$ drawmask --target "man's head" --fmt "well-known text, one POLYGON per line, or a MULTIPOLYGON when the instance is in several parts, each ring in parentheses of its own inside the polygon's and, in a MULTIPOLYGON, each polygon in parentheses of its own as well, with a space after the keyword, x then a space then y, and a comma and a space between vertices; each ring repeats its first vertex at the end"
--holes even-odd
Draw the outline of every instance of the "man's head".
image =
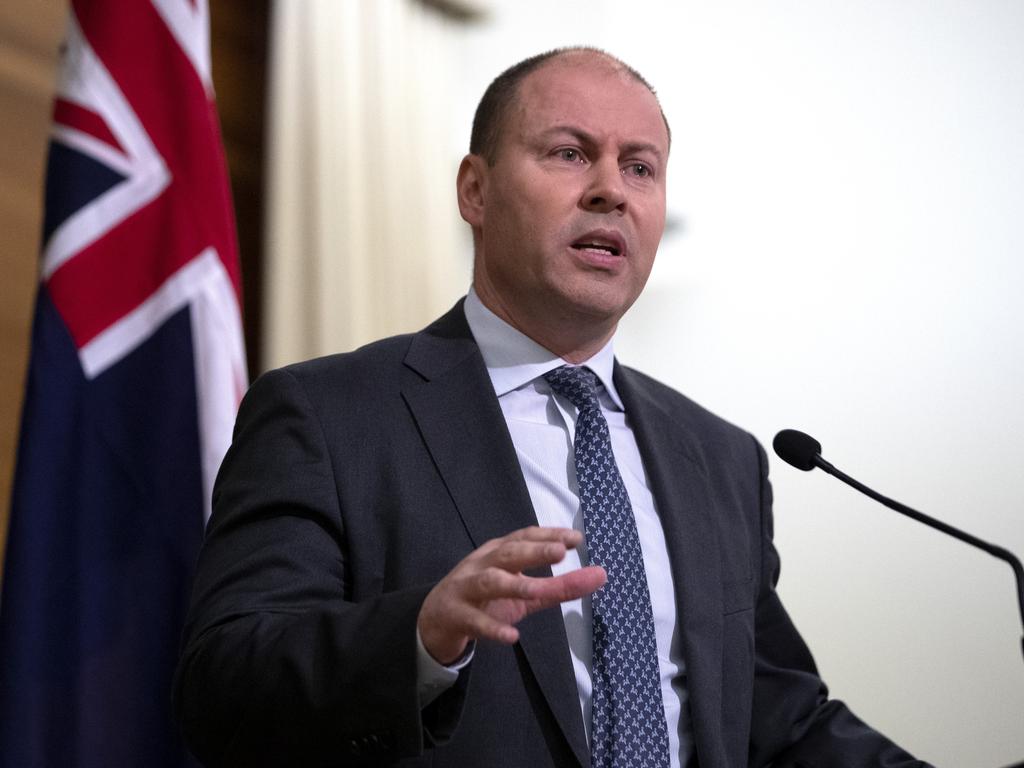
POLYGON ((508 70, 491 85, 477 110, 470 153, 460 167, 458 181, 459 210, 474 230, 474 285, 483 302, 498 315, 552 351, 570 359, 587 359, 609 338, 622 314, 632 305, 646 283, 665 223, 665 176, 670 137, 658 100, 648 84, 634 71, 610 55, 590 49, 565 49, 529 59, 508 70))

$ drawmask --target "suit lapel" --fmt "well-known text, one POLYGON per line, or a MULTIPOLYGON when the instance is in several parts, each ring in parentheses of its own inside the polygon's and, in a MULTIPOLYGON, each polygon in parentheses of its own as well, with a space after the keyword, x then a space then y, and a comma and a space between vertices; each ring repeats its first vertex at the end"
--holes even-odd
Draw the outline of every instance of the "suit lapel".
POLYGON ((649 392, 636 373, 615 364, 615 383, 624 403, 629 422, 634 432, 665 534, 675 586, 678 625, 681 632, 693 729, 700 765, 716 765, 712 746, 720 740, 722 645, 723 627, 719 544, 713 520, 713 497, 701 447, 695 434, 681 425, 677 417, 649 392))
MULTIPOLYGON (((405 363, 423 379, 403 388, 404 398, 475 547, 520 528, 538 524, 505 420, 478 348, 468 328, 460 303, 445 316, 413 338, 405 363)), ((560 610, 551 609, 532 615, 520 623, 520 645, 543 694, 567 740, 582 766, 589 765, 589 756, 569 649, 560 610)))

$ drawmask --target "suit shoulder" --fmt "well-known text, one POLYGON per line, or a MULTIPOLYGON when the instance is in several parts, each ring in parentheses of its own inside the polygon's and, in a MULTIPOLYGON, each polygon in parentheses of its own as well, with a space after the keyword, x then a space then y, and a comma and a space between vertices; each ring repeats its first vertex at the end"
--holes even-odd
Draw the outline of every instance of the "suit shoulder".
POLYGON ((292 364, 268 373, 261 378, 292 378, 310 392, 341 392, 367 394, 394 391, 410 380, 422 380, 460 360, 478 350, 467 325, 460 300, 452 309, 419 332, 393 336, 369 343, 353 351, 320 357, 292 364))
POLYGON ((380 340, 349 352, 333 354, 287 365, 264 373, 253 383, 253 387, 280 385, 281 379, 292 379, 312 398, 328 393, 351 392, 360 390, 379 391, 397 388, 408 371, 402 364, 415 334, 405 334, 380 340))
POLYGON ((630 389, 666 411, 668 415, 694 434, 703 435, 705 440, 728 442, 741 441, 747 443, 752 439, 749 432, 719 416, 680 392, 650 376, 635 369, 620 365, 621 378, 630 389))

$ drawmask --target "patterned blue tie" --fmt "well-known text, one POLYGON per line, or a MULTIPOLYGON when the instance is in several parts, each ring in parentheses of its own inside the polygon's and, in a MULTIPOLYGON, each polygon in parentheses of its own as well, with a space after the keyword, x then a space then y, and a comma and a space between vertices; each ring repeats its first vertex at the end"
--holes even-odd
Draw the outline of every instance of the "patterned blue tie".
POLYGON ((570 400, 578 410, 574 442, 575 464, 590 563, 604 566, 608 576, 607 584, 593 595, 592 719, 591 752, 593 768, 666 768, 670 765, 667 727, 664 713, 651 602, 635 519, 625 487, 613 456, 608 425, 596 397, 596 377, 588 368, 563 366, 544 375, 554 391, 570 400))

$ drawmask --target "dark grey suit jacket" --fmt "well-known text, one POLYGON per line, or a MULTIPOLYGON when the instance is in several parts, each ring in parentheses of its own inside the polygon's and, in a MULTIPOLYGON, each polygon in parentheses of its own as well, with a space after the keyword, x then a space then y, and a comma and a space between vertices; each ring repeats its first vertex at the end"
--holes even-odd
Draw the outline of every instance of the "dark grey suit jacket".
MULTIPOLYGON (((192 750, 209 766, 338 765, 497 767, 589 766, 589 756, 561 612, 554 608, 525 618, 515 647, 482 642, 456 684, 421 712, 416 692, 415 627, 420 604, 431 587, 474 547, 537 521, 506 425, 460 304, 424 331, 269 373, 255 382, 241 406, 233 442, 216 483, 213 514, 202 550, 175 693, 177 711, 192 750)), ((771 495, 764 452, 752 437, 635 370, 616 365, 615 380, 636 436, 662 520, 672 563, 697 755, 701 768, 805 766, 811 768, 921 765, 828 698, 810 655, 775 594, 779 562, 772 544, 771 495)))

